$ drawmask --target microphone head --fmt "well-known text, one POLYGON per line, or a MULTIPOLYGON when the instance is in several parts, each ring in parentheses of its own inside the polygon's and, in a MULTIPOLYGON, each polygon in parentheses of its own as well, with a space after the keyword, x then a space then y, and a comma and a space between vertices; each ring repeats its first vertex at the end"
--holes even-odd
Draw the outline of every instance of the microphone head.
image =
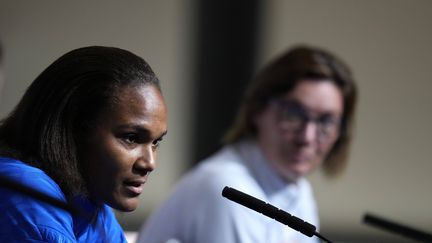
POLYGON ((242 205, 282 223, 288 226, 293 229, 302 233, 307 236, 311 237, 316 234, 316 227, 309 223, 282 210, 277 208, 272 205, 265 202, 247 194, 230 187, 226 186, 222 191, 222 196, 226 197, 226 198, 242 205))

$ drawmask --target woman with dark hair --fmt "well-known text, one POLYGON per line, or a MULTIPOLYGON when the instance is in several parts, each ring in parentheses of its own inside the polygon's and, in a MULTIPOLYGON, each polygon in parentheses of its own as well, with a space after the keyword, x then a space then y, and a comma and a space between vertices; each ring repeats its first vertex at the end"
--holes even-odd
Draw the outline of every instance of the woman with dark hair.
POLYGON ((298 46, 291 49, 269 63, 258 75, 247 91, 234 123, 225 136, 225 146, 218 152, 200 163, 179 182, 171 196, 153 216, 144 225, 139 236, 139 242, 151 243, 164 242, 171 238, 188 243, 238 243, 319 242, 317 237, 310 238, 280 223, 223 198, 221 193, 225 186, 232 187, 265 201, 318 227, 318 214, 312 188, 305 177, 321 166, 330 178, 341 173, 346 165, 352 132, 353 117, 356 100, 356 86, 349 68, 336 56, 322 49, 308 46, 298 46))
POLYGON ((167 130, 166 125, 167 114, 166 107, 161 91, 159 81, 150 67, 143 59, 128 51, 113 47, 91 46, 73 50, 60 57, 40 74, 29 87, 19 103, 9 116, 4 119, 0 125, 0 176, 16 182, 50 197, 74 206, 86 214, 74 214, 16 191, 10 188, 0 187, 0 208, 3 213, 0 219, 0 242, 126 242, 123 232, 116 220, 111 208, 127 212, 136 210, 141 192, 150 172, 155 168, 155 163, 157 148, 167 130))

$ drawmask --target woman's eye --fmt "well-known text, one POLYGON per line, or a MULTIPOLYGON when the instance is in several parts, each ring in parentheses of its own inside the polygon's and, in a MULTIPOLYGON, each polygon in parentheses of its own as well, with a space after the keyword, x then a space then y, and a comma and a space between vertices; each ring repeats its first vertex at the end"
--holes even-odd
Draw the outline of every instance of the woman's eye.
POLYGON ((137 143, 137 135, 135 134, 126 134, 123 138, 124 141, 128 144, 132 144, 137 143))
POLYGON ((336 119, 336 118, 329 116, 318 119, 318 122, 321 127, 325 129, 331 129, 335 128, 339 126, 339 120, 336 119))
POLYGON ((308 119, 306 115, 302 112, 298 110, 292 109, 287 109, 283 111, 281 117, 284 122, 287 122, 292 124, 296 124, 300 125, 301 124, 308 119))
POLYGON ((160 143, 162 140, 162 138, 160 138, 158 139, 154 141, 153 140, 152 146, 155 148, 159 147, 160 143))

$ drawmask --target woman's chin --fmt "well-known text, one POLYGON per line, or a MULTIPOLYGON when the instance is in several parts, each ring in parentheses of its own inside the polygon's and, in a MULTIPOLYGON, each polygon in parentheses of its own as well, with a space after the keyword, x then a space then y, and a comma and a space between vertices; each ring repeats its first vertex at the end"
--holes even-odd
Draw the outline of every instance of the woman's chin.
POLYGON ((282 176, 283 174, 284 179, 290 182, 295 182, 304 177, 308 175, 309 175, 312 170, 310 164, 299 163, 297 164, 291 164, 287 165, 282 169, 281 170, 282 176))
POLYGON ((131 212, 135 210, 138 207, 139 203, 139 199, 137 198, 129 198, 125 199, 122 199, 122 200, 111 203, 107 203, 109 206, 119 211, 124 212, 131 212))

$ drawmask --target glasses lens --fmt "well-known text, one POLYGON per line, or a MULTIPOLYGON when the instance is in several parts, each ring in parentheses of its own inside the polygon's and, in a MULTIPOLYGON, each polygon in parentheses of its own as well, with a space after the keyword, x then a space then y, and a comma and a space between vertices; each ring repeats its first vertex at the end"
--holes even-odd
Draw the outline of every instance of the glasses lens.
POLYGON ((321 118, 316 120, 316 122, 320 136, 324 138, 336 136, 338 132, 340 127, 340 119, 337 119, 331 116, 325 116, 321 118))
POLYGON ((277 104, 279 121, 281 129, 291 132, 297 132, 304 128, 307 123, 311 122, 315 123, 316 127, 317 137, 320 141, 324 141, 329 139, 337 135, 339 130, 340 124, 340 119, 336 118, 330 114, 323 114, 315 118, 311 117, 306 109, 302 105, 295 102, 284 100, 276 100, 275 104, 277 104))
POLYGON ((290 131, 296 131, 300 129, 307 120, 307 118, 304 111, 300 106, 290 102, 282 100, 279 100, 277 103, 279 117, 279 121, 282 129, 290 131))
POLYGON ((290 110, 285 110, 281 112, 280 120, 282 128, 285 129, 295 131, 299 130, 302 126, 304 122, 304 118, 297 112, 290 110))

